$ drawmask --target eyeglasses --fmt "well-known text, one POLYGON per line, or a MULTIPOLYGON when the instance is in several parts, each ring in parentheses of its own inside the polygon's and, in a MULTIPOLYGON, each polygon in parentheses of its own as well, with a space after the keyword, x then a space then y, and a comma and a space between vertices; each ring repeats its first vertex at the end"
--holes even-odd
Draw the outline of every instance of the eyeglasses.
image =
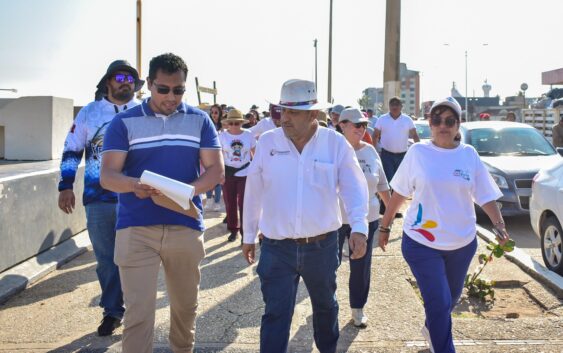
POLYGON ((452 127, 456 125, 457 120, 455 117, 451 116, 446 118, 442 120, 442 119, 439 115, 435 115, 431 117, 430 121, 430 125, 438 127, 439 126, 443 123, 448 127, 452 127))
POLYGON ((166 95, 167 94, 172 90, 172 93, 175 95, 179 96, 184 94, 186 90, 185 87, 176 87, 172 89, 169 87, 165 86, 161 86, 155 85, 158 94, 166 95))
POLYGON ((113 77, 116 82, 119 83, 129 83, 131 84, 135 82, 135 78, 130 74, 115 74, 113 77))
POLYGON ((352 123, 355 128, 357 129, 364 128, 364 130, 367 126, 367 123, 361 122, 359 123, 352 123))
POLYGON ((242 124, 239 122, 229 122, 228 125, 231 126, 238 126, 242 124))
POLYGON ((367 128, 367 123, 365 122, 353 123, 347 120, 342 122, 347 122, 352 124, 356 129, 365 128, 367 128))

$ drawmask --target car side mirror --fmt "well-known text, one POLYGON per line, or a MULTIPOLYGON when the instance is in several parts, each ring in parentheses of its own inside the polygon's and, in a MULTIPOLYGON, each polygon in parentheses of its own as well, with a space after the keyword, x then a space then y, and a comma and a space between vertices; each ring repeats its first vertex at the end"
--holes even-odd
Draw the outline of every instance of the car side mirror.
POLYGON ((556 149, 559 154, 563 157, 563 147, 557 147, 556 149))

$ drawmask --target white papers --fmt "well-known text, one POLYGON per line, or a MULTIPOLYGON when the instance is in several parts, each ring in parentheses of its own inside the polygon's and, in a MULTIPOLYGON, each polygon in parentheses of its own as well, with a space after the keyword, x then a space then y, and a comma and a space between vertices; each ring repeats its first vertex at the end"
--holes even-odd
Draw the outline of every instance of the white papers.
POLYGON ((172 200, 185 210, 190 209, 190 201, 194 193, 194 187, 190 185, 152 172, 147 170, 145 170, 142 174, 140 179, 141 183, 146 184, 162 192, 164 195, 172 200))

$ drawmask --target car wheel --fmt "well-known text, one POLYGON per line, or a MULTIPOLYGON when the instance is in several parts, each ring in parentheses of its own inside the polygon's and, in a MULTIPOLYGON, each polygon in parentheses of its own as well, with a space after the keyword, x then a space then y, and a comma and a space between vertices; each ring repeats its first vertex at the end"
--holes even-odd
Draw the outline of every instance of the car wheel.
POLYGON ((551 270, 563 276, 563 264, 562 241, 563 234, 560 223, 554 217, 549 217, 542 223, 541 246, 542 255, 545 265, 551 270))

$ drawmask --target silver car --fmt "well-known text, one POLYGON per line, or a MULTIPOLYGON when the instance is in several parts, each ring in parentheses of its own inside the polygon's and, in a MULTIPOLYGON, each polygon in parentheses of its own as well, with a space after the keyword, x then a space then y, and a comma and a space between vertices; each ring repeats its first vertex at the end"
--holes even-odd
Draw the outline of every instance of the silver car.
POLYGON ((555 164, 541 169, 535 177, 532 186, 532 196, 530 200, 530 217, 531 225, 535 232, 540 238, 540 242, 543 260, 546 266, 551 270, 563 276, 562 229, 561 225, 563 221, 563 159, 555 164))
POLYGON ((497 121, 484 121, 480 122, 470 122, 462 123, 460 129, 462 141, 475 147, 485 165, 504 195, 498 201, 503 215, 507 216, 524 215, 529 214, 529 202, 532 190, 532 179, 542 167, 556 162, 562 158, 550 143, 540 132, 530 125, 515 122, 497 121))

